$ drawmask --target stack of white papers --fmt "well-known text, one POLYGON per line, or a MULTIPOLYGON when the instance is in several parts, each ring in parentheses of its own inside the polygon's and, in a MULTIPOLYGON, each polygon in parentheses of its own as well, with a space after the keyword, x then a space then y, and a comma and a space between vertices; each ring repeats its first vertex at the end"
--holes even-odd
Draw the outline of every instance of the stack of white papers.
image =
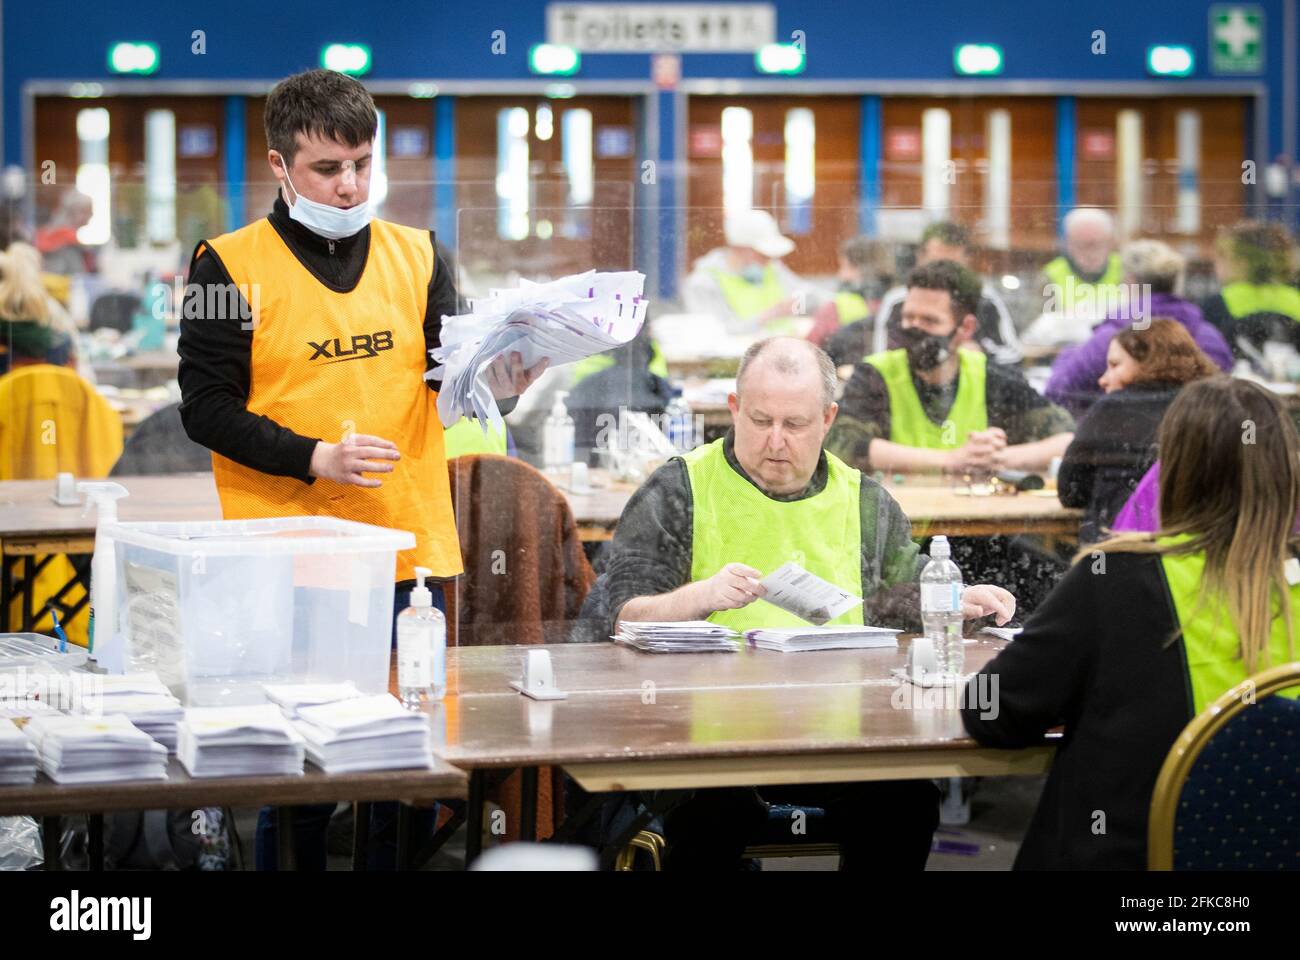
POLYGON ((350 682, 335 683, 269 684, 263 685, 263 689, 270 701, 279 706, 285 716, 290 719, 297 718, 300 708, 362 697, 362 693, 350 682))
POLYGON ((38 751, 41 769, 56 783, 86 783, 137 780, 161 780, 166 778, 167 750, 150 736, 137 728, 123 714, 95 717, 77 715, 47 714, 32 717, 22 729, 38 751))
POLYGON ((107 715, 118 714, 125 715, 134 726, 146 733, 166 748, 168 752, 174 754, 177 749, 177 725, 184 717, 184 709, 179 701, 169 693, 165 695, 157 694, 120 694, 103 697, 101 709, 91 715, 107 715))
POLYGON ((342 773, 384 769, 429 768, 431 764, 430 727, 428 717, 422 713, 405 710, 395 698, 388 693, 300 708, 295 727, 305 738, 308 759, 328 773, 342 773))
POLYGON ((251 706, 188 708, 178 730, 178 757, 192 777, 278 775, 302 775, 305 752, 305 741, 273 703, 251 706))
POLYGON ((732 629, 706 621, 655 622, 651 621, 635 622, 621 621, 619 633, 611 639, 646 652, 659 653, 704 652, 738 652, 740 635, 732 629))
POLYGON ((881 648, 897 647, 897 630, 870 626, 843 625, 816 627, 763 628, 746 631, 745 636, 756 648, 784 652, 881 648))
POLYGON ((464 416, 476 417, 485 430, 489 424, 499 429, 502 421, 484 372, 501 355, 517 351, 528 368, 547 356, 550 368, 620 347, 634 338, 645 320, 648 302, 643 296, 645 276, 638 272, 597 272, 593 270, 541 284, 522 279, 517 289, 492 289, 486 298, 471 300, 471 313, 442 319, 441 345, 429 352, 441 367, 429 372, 426 378, 441 379, 437 403, 441 422, 448 427, 464 416))
POLYGON ((35 779, 39 762, 39 755, 34 745, 11 720, 0 718, 0 785, 31 784, 35 779))
POLYGON ((91 716, 119 714, 125 715, 133 725, 151 736, 174 755, 177 748, 177 725, 184 716, 184 710, 180 702, 160 680, 154 671, 121 675, 97 675, 89 678, 78 687, 78 694, 74 708, 76 712, 91 716))

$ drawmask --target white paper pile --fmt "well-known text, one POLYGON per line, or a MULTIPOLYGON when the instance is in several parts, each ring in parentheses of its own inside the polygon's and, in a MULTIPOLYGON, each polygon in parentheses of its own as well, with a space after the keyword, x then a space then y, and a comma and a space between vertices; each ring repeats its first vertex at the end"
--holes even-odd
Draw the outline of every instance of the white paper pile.
POLYGON ((56 783, 85 783, 166 779, 167 750, 121 714, 98 717, 77 715, 47 714, 32 717, 22 730, 38 750, 41 769, 56 783))
POLYGON ((422 713, 405 710, 395 698, 388 693, 300 708, 295 727, 305 738, 308 759, 328 773, 342 773, 384 769, 429 768, 431 764, 430 720, 422 713))
POLYGON ((651 621, 633 622, 621 621, 618 634, 612 638, 616 641, 646 652, 660 653, 707 652, 738 652, 740 635, 732 629, 706 621, 655 622, 651 621))
POLYGON ((0 718, 0 785, 31 784, 34 780, 38 769, 39 755, 31 740, 10 720, 0 718))
POLYGON ((896 648, 898 630, 868 626, 846 625, 831 625, 818 627, 762 628, 746 631, 745 636, 756 648, 784 652, 884 648, 896 648))
POLYGON ((486 298, 471 300, 471 313, 442 319, 441 345, 430 354, 441 367, 429 372, 428 378, 442 377, 437 400, 441 422, 448 427, 464 416, 476 417, 481 425, 500 429, 501 418, 485 376, 487 367, 499 356, 517 350, 528 368, 547 356, 550 368, 620 347, 634 338, 644 322, 648 303, 643 296, 645 276, 638 272, 597 272, 593 270, 541 284, 522 279, 518 288, 491 290, 486 298))
POLYGON ((263 689, 270 701, 278 706, 287 718, 294 719, 298 716, 300 708, 362 697, 362 693, 350 682, 332 683, 272 684, 263 685, 263 689))
POLYGON ((74 711, 89 716, 121 714, 126 716, 132 724, 151 736, 173 754, 177 751, 177 725, 184 716, 184 708, 153 671, 121 675, 97 675, 89 678, 79 686, 74 711))
POLYGON ((247 706, 188 708, 179 726, 178 757, 192 777, 280 775, 302 775, 306 742, 274 704, 247 706))

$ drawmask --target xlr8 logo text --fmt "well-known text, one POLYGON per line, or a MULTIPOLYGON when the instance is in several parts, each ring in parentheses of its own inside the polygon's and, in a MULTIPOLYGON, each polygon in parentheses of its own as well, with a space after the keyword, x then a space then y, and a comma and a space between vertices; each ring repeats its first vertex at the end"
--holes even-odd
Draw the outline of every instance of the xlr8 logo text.
POLYGON ((351 336, 350 346, 344 347, 341 338, 327 339, 321 342, 307 341, 313 352, 308 361, 324 360, 329 363, 373 357, 382 351, 393 349, 392 330, 351 336))

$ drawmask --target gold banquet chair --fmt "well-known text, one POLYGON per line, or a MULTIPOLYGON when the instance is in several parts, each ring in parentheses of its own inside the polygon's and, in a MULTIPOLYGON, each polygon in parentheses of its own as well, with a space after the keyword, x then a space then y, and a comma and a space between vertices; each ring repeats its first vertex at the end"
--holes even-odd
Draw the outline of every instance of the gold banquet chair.
POLYGON ((1244 680, 1223 694, 1188 724, 1169 751, 1153 789, 1148 828, 1148 867, 1151 871, 1281 869, 1300 870, 1300 702, 1277 693, 1300 684, 1300 661, 1273 667, 1244 680))

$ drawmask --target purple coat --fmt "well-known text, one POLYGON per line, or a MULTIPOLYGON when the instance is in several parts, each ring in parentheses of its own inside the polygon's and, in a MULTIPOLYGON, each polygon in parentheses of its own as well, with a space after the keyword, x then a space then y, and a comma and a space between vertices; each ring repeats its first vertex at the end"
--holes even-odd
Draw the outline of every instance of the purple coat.
MULTIPOLYGON (((1156 532, 1160 529, 1159 506, 1159 492, 1160 462, 1157 461, 1150 467, 1111 524, 1111 528, 1115 533, 1128 532, 1156 532)), ((1300 515, 1298 515, 1292 532, 1300 535, 1300 515)))
MULTIPOLYGON (((1087 410, 1102 392, 1097 380, 1105 373, 1107 352, 1111 339, 1134 321, 1122 310, 1117 316, 1101 322, 1094 330, 1088 341, 1062 351, 1054 363, 1045 394, 1051 400, 1063 406, 1077 417, 1087 410)), ((1198 346, 1225 372, 1231 372, 1233 361, 1231 351, 1222 333, 1213 325, 1204 319, 1200 310, 1195 304, 1170 294, 1154 293, 1151 299, 1151 317, 1167 317, 1178 321, 1187 329, 1198 346)))
POLYGON ((1111 524, 1111 529, 1115 532, 1156 532, 1159 528, 1159 484, 1160 464, 1159 460, 1150 467, 1111 524))

